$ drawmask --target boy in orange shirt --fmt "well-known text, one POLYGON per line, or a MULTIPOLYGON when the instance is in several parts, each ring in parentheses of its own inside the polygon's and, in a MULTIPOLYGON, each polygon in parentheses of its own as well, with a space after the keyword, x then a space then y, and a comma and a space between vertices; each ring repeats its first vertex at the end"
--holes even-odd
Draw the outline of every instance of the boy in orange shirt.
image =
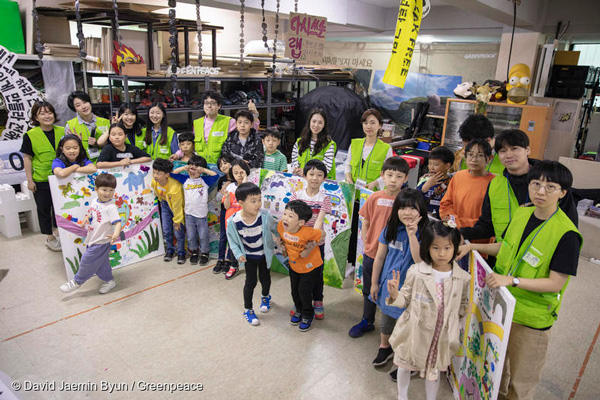
POLYGON ((314 286, 319 282, 320 272, 319 268, 324 264, 318 247, 314 247, 307 255, 303 253, 308 242, 319 242, 324 239, 325 233, 321 229, 321 222, 317 221, 314 228, 308 227, 304 224, 312 218, 312 209, 304 202, 300 200, 292 200, 286 206, 283 215, 277 227, 283 247, 284 255, 288 255, 290 267, 289 272, 291 287, 291 293, 297 312, 291 317, 290 324, 299 326, 300 331, 306 331, 310 329, 314 318, 313 297, 314 286))

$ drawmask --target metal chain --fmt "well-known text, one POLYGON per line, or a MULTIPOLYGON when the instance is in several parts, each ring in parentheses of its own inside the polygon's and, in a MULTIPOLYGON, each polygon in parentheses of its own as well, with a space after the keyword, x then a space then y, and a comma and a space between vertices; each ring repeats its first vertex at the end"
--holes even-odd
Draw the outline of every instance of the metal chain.
POLYGON ((198 66, 201 67, 202 65, 202 40, 201 33, 203 28, 200 15, 200 0, 196 0, 196 19, 197 31, 198 53, 198 66))
POLYGON ((244 48, 245 50, 244 41, 244 18, 245 4, 245 0, 240 0, 240 56, 240 77, 244 76, 243 75, 244 65, 244 48))
POLYGON ((265 0, 261 0, 262 20, 262 35, 263 33, 262 39, 264 43, 264 47, 268 50, 268 45, 267 40, 268 42, 267 31, 267 25, 265 15, 265 0))
POLYGON ((35 49, 38 55, 38 63, 41 67, 42 63, 44 47, 41 42, 41 32, 39 26, 39 17, 37 9, 36 0, 33 0, 33 7, 32 14, 34 22, 36 38, 35 49))
MULTIPOLYGON (((117 1, 113 0, 112 2, 112 6, 114 13, 114 26, 115 32, 113 32, 113 38, 115 38, 117 42, 119 51, 121 50, 122 42, 122 36, 120 35, 119 28, 119 18, 117 1)), ((119 70, 126 64, 123 60, 117 67, 119 70)), ((115 71, 115 73, 119 73, 119 71, 115 71)))
POLYGON ((276 0, 276 6, 275 27, 274 33, 273 52, 273 63, 272 67, 273 71, 273 74, 275 74, 275 63, 277 56, 277 38, 279 31, 279 22, 280 4, 280 0, 276 0))
POLYGON ((177 55, 177 49, 178 31, 176 25, 176 0, 169 0, 168 4, 170 8, 169 13, 169 31, 170 35, 169 42, 171 49, 171 77, 170 77, 173 100, 174 104, 177 104, 177 92, 178 88, 176 71, 177 72, 177 65, 176 61, 177 55))
POLYGON ((294 0, 295 4, 295 11, 297 14, 298 10, 298 1, 300 0, 294 0))
POLYGON ((78 54, 80 58, 85 58, 87 55, 85 51, 84 50, 85 45, 84 41, 84 37, 81 19, 80 8, 80 2, 79 0, 75 0, 75 12, 77 24, 77 36, 79 44, 79 50, 78 54))

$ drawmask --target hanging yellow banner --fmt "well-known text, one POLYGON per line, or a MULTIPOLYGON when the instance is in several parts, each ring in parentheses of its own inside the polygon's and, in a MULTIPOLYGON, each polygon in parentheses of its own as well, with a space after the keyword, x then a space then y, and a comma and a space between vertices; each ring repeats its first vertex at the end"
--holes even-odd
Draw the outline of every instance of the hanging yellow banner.
POLYGON ((406 80, 416 43, 417 36, 420 28, 422 15, 422 0, 401 0, 399 10, 391 57, 383 78, 383 82, 387 84, 403 88, 406 80))

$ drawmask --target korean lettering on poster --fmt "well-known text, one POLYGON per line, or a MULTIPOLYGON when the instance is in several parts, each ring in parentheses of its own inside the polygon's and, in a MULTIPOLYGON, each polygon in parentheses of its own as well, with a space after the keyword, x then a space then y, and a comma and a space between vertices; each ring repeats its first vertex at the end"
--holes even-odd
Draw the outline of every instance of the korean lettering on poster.
POLYGON ((301 63, 308 64, 321 62, 324 48, 327 26, 327 18, 304 14, 290 13, 290 28, 285 37, 286 43, 285 56, 293 59, 301 63))

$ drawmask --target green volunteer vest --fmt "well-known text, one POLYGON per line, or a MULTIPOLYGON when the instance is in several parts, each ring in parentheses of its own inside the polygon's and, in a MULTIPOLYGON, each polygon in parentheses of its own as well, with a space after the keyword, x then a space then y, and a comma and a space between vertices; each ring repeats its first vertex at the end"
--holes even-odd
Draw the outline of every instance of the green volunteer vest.
MULTIPOLYGON (((547 278, 550 272, 549 266, 557 245, 564 234, 570 231, 577 232, 581 236, 573 223, 560 208, 544 224, 537 228, 524 240, 522 246, 518 248, 522 235, 535 207, 521 207, 515 212, 513 220, 509 226, 497 257, 495 271, 500 274, 529 279, 547 278)), ((540 329, 549 327, 556 321, 563 294, 568 284, 568 279, 559 293, 538 293, 511 286, 506 287, 516 299, 513 321, 533 328, 540 329)))
MULTIPOLYGON (((141 131, 141 135, 135 135, 135 141, 134 145, 138 148, 145 151, 148 146, 146 144, 145 140, 146 132, 146 128, 142 128, 141 131)), ((127 142, 129 143, 128 139, 127 142)))
MULTIPOLYGON (((504 167, 500 161, 497 153, 495 153, 493 158, 491 162, 487 166, 487 171, 493 173, 497 175, 501 175, 503 172, 505 168, 504 167)), ((466 160, 464 157, 461 163, 461 170, 463 170, 467 169, 466 160)))
POLYGON ((501 242, 501 237, 511 221, 514 214, 519 207, 518 201, 507 179, 504 175, 500 174, 495 176, 490 182, 488 189, 488 193, 490 202, 491 216, 492 222, 494 229, 496 241, 501 242))
POLYGON ((382 167, 389 149, 390 149, 390 145, 378 139, 370 153, 362 166, 362 152, 366 138, 361 139, 352 139, 350 161, 352 169, 352 180, 356 183, 358 179, 362 179, 366 181, 367 184, 379 178, 381 173, 382 167))
POLYGON ((55 142, 54 148, 51 144, 42 129, 38 126, 25 133, 28 135, 32 145, 33 154, 32 162, 33 178, 34 182, 48 182, 48 176, 52 174, 52 163, 56 156, 56 150, 61 139, 64 135, 64 127, 53 126, 55 142))
MULTIPOLYGON (((171 127, 167 127, 167 142, 163 145, 159 144, 160 136, 157 138, 156 143, 151 142, 146 151, 151 157, 154 160, 158 158, 167 159, 171 156, 171 143, 173 139, 175 132, 171 127)), ((136 147, 138 141, 136 135, 136 147)), ((145 130, 144 135, 145 137, 145 130)))
POLYGON ((221 150, 226 139, 227 139, 231 117, 218 114, 209 133, 208 144, 205 140, 204 133, 204 117, 198 119, 194 121, 195 147, 196 153, 200 155, 206 159, 208 163, 216 163, 221 154, 221 150))
MULTIPOLYGON (((81 138, 82 142, 84 148, 88 154, 88 158, 95 163, 97 157, 95 158, 89 157, 88 147, 89 149, 88 139, 91 135, 86 125, 79 123, 78 117, 75 117, 67 122, 67 125, 70 131, 71 132, 75 132, 81 138)), ((103 133, 107 132, 111 124, 109 120, 101 117, 96 117, 96 126, 95 139, 99 138, 103 133)))
MULTIPOLYGON (((333 146, 334 152, 334 156, 331 168, 327 176, 327 179, 335 180, 336 176, 335 155, 337 151, 337 146, 335 142, 331 140, 328 145, 324 148, 318 153, 311 156, 310 147, 298 156, 298 161, 300 168, 304 168, 307 162, 312 159, 323 161, 325 154, 330 147, 333 146)), ((299 149, 300 143, 299 145, 300 139, 296 142, 299 149)))

